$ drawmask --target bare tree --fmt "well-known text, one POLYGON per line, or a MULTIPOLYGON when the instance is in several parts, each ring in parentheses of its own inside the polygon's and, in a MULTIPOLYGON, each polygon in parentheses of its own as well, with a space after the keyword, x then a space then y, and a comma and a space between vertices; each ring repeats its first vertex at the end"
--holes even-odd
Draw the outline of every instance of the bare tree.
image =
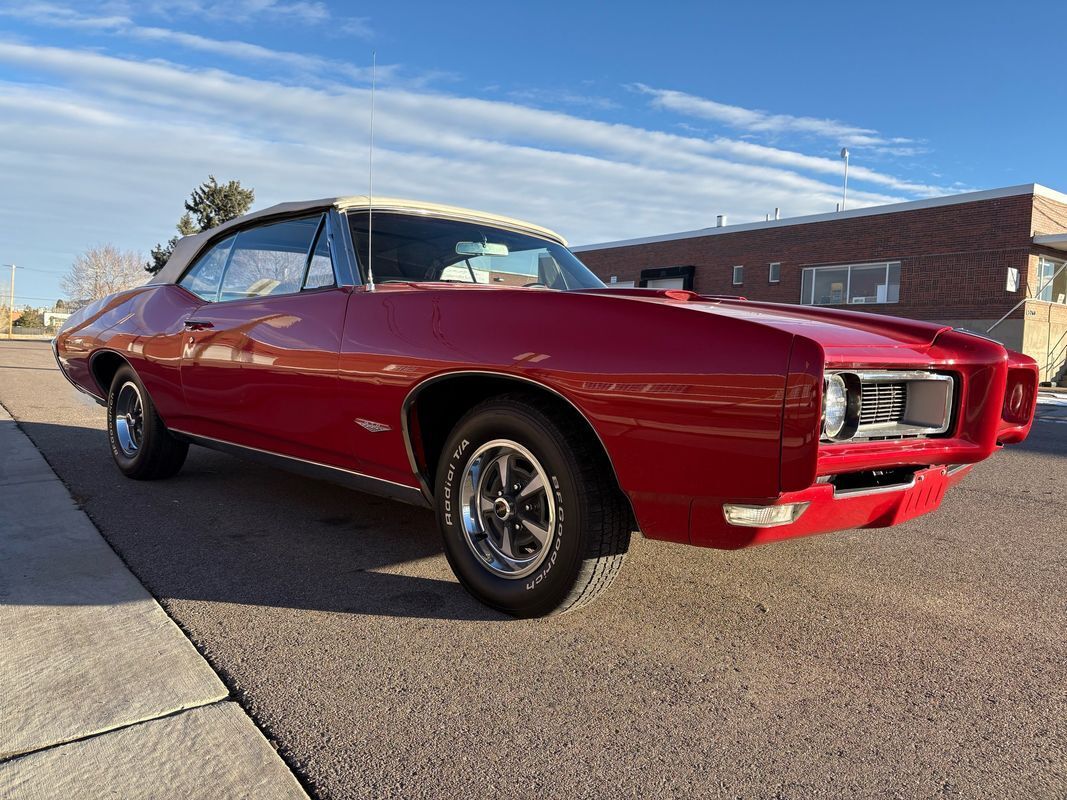
POLYGON ((72 301, 90 301, 99 299, 118 291, 140 285, 145 282, 144 261, 143 255, 134 251, 122 251, 111 244, 103 244, 88 249, 75 259, 69 271, 60 281, 63 291, 72 301))

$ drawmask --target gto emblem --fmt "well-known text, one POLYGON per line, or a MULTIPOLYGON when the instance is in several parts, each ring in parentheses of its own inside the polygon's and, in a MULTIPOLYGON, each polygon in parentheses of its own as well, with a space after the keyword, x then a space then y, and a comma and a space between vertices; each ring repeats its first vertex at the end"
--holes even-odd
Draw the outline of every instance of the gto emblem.
POLYGON ((361 418, 356 418, 354 422, 370 432, 375 433, 387 431, 392 429, 390 425, 374 421, 361 418))

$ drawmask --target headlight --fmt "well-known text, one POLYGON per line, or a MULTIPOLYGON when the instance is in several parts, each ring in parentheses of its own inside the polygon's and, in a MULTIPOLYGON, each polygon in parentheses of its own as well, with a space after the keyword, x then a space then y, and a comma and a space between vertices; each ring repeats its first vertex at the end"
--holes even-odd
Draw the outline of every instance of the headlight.
POLYGON ((827 438, 836 439, 845 427, 848 415, 848 389, 844 380, 840 375, 834 374, 828 377, 825 383, 823 402, 823 424, 824 434, 827 438))

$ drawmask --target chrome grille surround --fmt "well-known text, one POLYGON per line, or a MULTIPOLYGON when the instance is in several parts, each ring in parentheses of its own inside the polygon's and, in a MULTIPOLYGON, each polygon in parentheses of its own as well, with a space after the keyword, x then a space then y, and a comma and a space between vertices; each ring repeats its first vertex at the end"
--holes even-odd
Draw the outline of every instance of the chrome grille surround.
POLYGON ((955 382, 951 375, 917 370, 902 371, 892 370, 836 371, 831 372, 845 379, 851 398, 850 407, 853 418, 849 436, 834 441, 865 441, 936 436, 947 432, 951 424, 955 382))

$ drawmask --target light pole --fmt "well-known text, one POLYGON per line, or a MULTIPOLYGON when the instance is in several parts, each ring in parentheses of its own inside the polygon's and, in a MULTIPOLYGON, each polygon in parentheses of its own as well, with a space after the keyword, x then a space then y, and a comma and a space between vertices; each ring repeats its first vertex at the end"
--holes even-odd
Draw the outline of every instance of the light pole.
POLYGON ((15 274, 16 264, 8 264, 7 266, 11 268, 10 289, 8 315, 8 340, 13 338, 13 326, 15 287, 15 274))
POLYGON ((849 162, 849 152, 847 148, 843 147, 840 152, 840 158, 844 160, 844 177, 841 210, 844 211, 846 207, 847 191, 848 164, 849 162))

